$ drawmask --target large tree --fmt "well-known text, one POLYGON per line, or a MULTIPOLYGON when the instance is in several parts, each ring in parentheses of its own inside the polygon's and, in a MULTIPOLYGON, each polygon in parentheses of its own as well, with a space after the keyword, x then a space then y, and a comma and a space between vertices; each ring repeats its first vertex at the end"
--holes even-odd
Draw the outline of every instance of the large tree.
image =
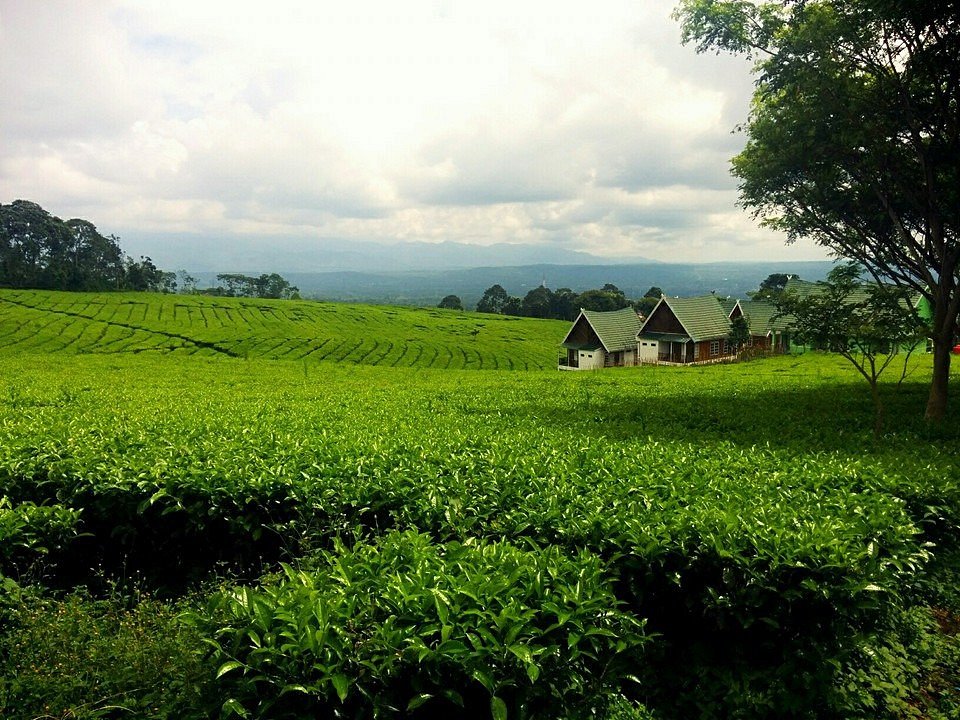
POLYGON ((477 305, 477 311, 487 313, 502 314, 506 305, 510 299, 510 297, 506 290, 499 284, 495 284, 486 290, 477 305))
POLYGON ((900 0, 783 0, 779 2, 751 2, 743 0, 683 0, 675 13, 682 23, 684 42, 695 41, 699 50, 727 51, 755 57, 757 80, 752 107, 746 126, 747 145, 733 161, 733 173, 739 178, 741 203, 769 226, 785 232, 788 242, 809 237, 838 255, 858 261, 873 275, 925 296, 932 307, 931 337, 934 343, 934 368, 926 412, 927 418, 942 419, 947 405, 950 358, 960 304, 960 238, 960 10, 956 1, 900 0))
POLYGON ((0 286, 44 289, 96 291, 122 289, 126 286, 126 265, 129 261, 122 252, 117 237, 103 236, 91 222, 81 219, 62 220, 46 211, 38 204, 23 200, 16 200, 8 205, 0 204, 0 286))

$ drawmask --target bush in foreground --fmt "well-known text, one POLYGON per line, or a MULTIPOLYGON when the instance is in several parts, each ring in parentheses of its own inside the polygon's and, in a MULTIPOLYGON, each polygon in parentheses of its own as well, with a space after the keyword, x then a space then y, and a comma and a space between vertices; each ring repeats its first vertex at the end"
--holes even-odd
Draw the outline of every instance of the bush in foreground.
POLYGON ((555 549, 525 551, 505 543, 432 543, 427 536, 413 532, 390 533, 378 542, 326 552, 314 572, 290 568, 260 588, 240 587, 218 595, 206 617, 198 620, 206 633, 216 636, 219 646, 215 652, 224 709, 245 717, 293 718, 310 716, 379 717, 545 718, 595 715, 614 699, 644 641, 641 622, 623 611, 603 581, 601 561, 588 553, 570 559, 555 549))

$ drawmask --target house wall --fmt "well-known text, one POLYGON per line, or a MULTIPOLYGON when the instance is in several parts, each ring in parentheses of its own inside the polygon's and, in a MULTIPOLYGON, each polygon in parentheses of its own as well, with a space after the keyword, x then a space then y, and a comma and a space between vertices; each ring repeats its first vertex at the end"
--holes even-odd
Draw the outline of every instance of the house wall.
MULTIPOLYGON (((604 364, 605 367, 623 366, 635 366, 637 363, 637 353, 636 349, 629 349, 621 352, 619 362, 615 361, 617 353, 605 353, 604 364)), ((597 352, 603 352, 602 350, 597 352)))
POLYGON ((732 344, 724 338, 717 338, 713 340, 706 340, 695 343, 692 361, 697 362, 706 362, 723 358, 734 356, 734 349, 732 344), (711 354, 711 346, 713 342, 718 342, 718 350, 716 354, 711 354), (726 343, 726 352, 725 349, 725 341, 726 343))
POLYGON ((659 346, 660 343, 656 340, 646 339, 641 338, 638 342, 637 358, 638 362, 658 362, 659 346))
POLYGON ((591 351, 582 350, 578 351, 578 366, 580 370, 599 369, 604 367, 606 353, 601 349, 591 351))

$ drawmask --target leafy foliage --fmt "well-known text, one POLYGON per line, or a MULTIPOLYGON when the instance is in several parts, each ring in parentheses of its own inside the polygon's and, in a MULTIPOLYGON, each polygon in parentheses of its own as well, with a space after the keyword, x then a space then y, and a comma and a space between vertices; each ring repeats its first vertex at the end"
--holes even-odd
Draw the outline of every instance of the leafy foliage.
POLYGON ((0 655, 3 659, 3 670, 0 674, 0 714, 9 720, 31 720, 35 718, 72 718, 87 720, 131 716, 162 719, 211 717, 202 710, 216 700, 203 659, 203 643, 198 633, 183 620, 183 608, 143 597, 129 599, 117 596, 99 601, 77 592, 59 600, 20 593, 15 608, 8 613, 11 625, 0 637, 0 655))
POLYGON ((788 291, 779 295, 775 301, 779 312, 789 317, 790 327, 796 342, 805 343, 815 348, 835 352, 848 360, 869 383, 875 404, 875 431, 879 434, 883 428, 883 411, 878 382, 881 375, 901 352, 907 356, 919 345, 925 342, 928 328, 918 317, 909 296, 897 288, 874 283, 865 285, 860 279, 861 268, 853 262, 833 268, 825 282, 818 283, 814 291, 801 295, 788 291))
POLYGON ((256 589, 240 587, 217 596, 201 625, 219 642, 214 655, 226 708, 246 717, 292 717, 343 714, 355 717, 397 716, 421 708, 436 714, 459 714, 466 717, 551 717, 563 706, 566 718, 590 714, 590 705, 624 680, 627 656, 642 645, 641 622, 622 610, 605 583, 598 559, 584 554, 568 559, 556 547, 526 552, 504 543, 448 543, 437 546, 424 535, 409 532, 387 534, 380 542, 325 552, 315 572, 285 568, 279 578, 256 589))
POLYGON ((746 129, 747 145, 733 161, 733 172, 740 180, 740 199, 764 224, 785 232, 789 241, 806 237, 866 267, 875 279, 885 278, 926 298, 933 309, 932 330, 935 360, 926 413, 930 419, 942 419, 946 411, 950 361, 960 303, 960 209, 958 168, 960 108, 960 24, 955 3, 829 0, 748 2, 737 0, 682 0, 676 14, 682 22, 684 42, 694 41, 699 51, 713 49, 756 57, 757 84, 746 129))
POLYGON ((520 370, 553 367, 556 361, 552 350, 567 328, 561 323, 401 307, 381 307, 300 301, 283 301, 146 294, 90 294, 0 290, 0 339, 6 347, 20 351, 117 354, 146 352, 298 360, 309 366, 321 361, 382 366, 520 370))
MULTIPOLYGON (((749 367, 639 368, 602 374, 479 372, 230 358, 218 353, 59 353, 48 332, 44 345, 14 345, 0 352, 0 490, 11 508, 76 508, 71 532, 30 559, 31 574, 55 590, 86 584, 98 595, 110 590, 109 578, 133 579, 165 598, 227 573, 235 576, 196 619, 212 654, 204 668, 217 700, 192 695, 195 713, 374 712, 360 688, 413 716, 447 712, 455 690, 477 717, 557 716, 567 704, 615 717, 646 717, 634 701, 665 717, 890 717, 929 692, 928 707, 949 707, 950 652, 929 647, 931 624, 920 617, 935 589, 948 584, 960 538, 960 430, 953 424, 931 428, 909 411, 923 402, 923 384, 882 380, 896 425, 877 441, 861 421, 871 408, 840 357, 819 354, 772 358, 749 367), (559 637, 552 605, 580 582, 579 621, 615 632, 559 637), (301 647, 323 607, 333 632, 318 670, 301 647), (511 619, 531 651, 547 646, 531 671, 523 650, 503 651, 500 617, 511 619), (495 692, 458 667, 486 668, 495 692), (589 655, 612 652, 614 662, 597 666, 589 655)), ((251 307, 311 311, 315 304, 218 300, 234 312, 251 307)), ((409 320, 456 326, 455 311, 410 311, 409 320)), ((105 305, 129 322, 155 323, 143 306, 105 305)), ((509 328, 557 324, 490 317, 481 335, 500 323, 509 328)), ((70 298, 49 293, 44 308, 63 308, 70 298)), ((332 306, 347 324, 359 322, 349 306, 332 306)), ((150 313, 182 300, 159 296, 150 313)), ((365 307, 399 325, 405 316, 365 307)), ((930 368, 928 356, 910 359, 919 372, 930 368)), ((92 626, 76 623, 68 646, 92 626)), ((338 322, 335 312, 317 312, 328 326, 338 322)))

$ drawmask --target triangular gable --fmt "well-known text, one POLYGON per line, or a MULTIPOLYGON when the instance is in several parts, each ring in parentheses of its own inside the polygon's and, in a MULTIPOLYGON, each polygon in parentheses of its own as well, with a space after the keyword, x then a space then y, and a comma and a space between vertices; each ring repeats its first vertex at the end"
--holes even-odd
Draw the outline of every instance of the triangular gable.
POLYGON ((638 337, 646 333, 684 334, 690 338, 690 334, 669 304, 666 297, 662 297, 651 312, 638 333, 638 337))
POLYGON ((614 311, 593 311, 581 309, 580 314, 561 344, 568 347, 574 346, 582 347, 596 339, 596 344, 604 348, 607 353, 632 349, 641 323, 632 307, 614 311), (584 331, 587 326, 590 330, 589 337, 584 331))
POLYGON ((592 345, 599 346, 603 344, 589 320, 584 314, 582 309, 580 313, 574 322, 561 344, 563 346, 580 348, 584 348, 592 345))

